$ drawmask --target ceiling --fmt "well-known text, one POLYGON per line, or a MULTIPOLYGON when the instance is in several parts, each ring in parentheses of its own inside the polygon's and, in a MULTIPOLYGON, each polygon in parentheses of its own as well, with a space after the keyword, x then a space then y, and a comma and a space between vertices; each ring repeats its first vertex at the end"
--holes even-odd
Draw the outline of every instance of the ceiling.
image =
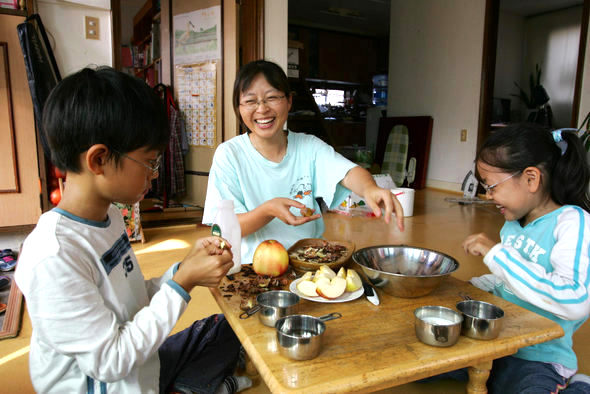
POLYGON ((500 0, 500 10, 506 12, 523 16, 531 16, 579 5, 583 5, 584 0, 500 0))
MULTIPOLYGON (((350 33, 368 36, 389 37, 390 0, 288 0, 288 16, 289 24, 350 33)), ((530 16, 583 4, 583 0, 500 0, 500 10, 523 16, 530 16)))
POLYGON ((389 37, 390 0, 288 0, 288 18, 289 24, 350 33, 369 36, 389 37))

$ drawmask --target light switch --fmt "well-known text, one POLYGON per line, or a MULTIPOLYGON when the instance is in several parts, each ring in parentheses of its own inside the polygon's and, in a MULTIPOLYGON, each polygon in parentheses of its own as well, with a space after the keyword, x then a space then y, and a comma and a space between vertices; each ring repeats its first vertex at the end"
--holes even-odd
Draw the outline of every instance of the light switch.
POLYGON ((85 16, 85 35, 86 39, 94 39, 98 40, 99 38, 99 19, 95 17, 85 16))
POLYGON ((461 131, 460 140, 461 142, 465 142, 467 139, 467 129, 462 129, 461 131))

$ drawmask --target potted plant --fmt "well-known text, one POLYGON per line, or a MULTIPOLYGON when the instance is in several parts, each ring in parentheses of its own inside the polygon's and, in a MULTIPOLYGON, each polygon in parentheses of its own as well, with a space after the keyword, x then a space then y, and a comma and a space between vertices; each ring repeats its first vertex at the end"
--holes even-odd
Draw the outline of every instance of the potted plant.
POLYGON ((512 96, 519 97, 521 101, 525 104, 530 111, 527 118, 528 122, 543 124, 552 127, 552 111, 550 106, 548 103, 550 98, 540 81, 542 73, 541 67, 536 63, 535 72, 530 74, 529 82, 530 94, 528 94, 515 81, 514 83, 519 90, 519 94, 512 94, 512 96))

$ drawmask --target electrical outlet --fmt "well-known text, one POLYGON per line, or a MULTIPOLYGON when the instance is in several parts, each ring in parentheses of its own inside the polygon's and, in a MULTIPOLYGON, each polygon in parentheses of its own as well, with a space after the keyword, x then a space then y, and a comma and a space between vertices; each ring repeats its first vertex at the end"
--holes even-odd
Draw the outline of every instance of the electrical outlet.
POLYGON ((99 38, 99 19, 96 17, 85 16, 85 38, 88 39, 94 39, 98 40, 99 38))
POLYGON ((460 140, 461 142, 465 142, 467 139, 467 131, 466 129, 462 129, 461 132, 460 136, 460 140))

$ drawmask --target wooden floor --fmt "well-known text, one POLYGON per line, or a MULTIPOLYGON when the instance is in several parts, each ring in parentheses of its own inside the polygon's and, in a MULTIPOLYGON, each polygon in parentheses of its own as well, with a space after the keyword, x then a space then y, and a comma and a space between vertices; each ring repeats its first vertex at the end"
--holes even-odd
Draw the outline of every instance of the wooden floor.
MULTIPOLYGON (((160 275, 173 263, 182 259, 187 252, 190 244, 197 238, 208 234, 209 227, 191 225, 145 229, 146 243, 138 243, 132 244, 143 272, 146 278, 160 275)), ((31 333, 31 324, 24 307, 22 326, 17 338, 0 340, 0 375, 2 379, 0 386, 0 393, 34 393, 28 374, 28 349, 31 333)), ((448 253, 461 260, 461 267, 455 276, 465 280, 488 271, 479 258, 468 258, 460 254, 460 244, 466 232, 470 233, 472 225, 464 222, 466 210, 481 209, 494 212, 495 208, 489 207, 456 207, 456 216, 445 218, 449 224, 448 231, 443 237, 457 237, 452 241, 454 253, 448 253)), ((191 293, 192 301, 175 328, 174 333, 186 327, 194 320, 220 311, 207 288, 197 288, 191 293)), ((465 393, 465 385, 455 382, 443 382, 434 384, 413 383, 382 391, 380 393, 418 394, 423 393, 465 393)), ((581 373, 590 374, 590 324, 585 324, 574 336, 574 347, 579 359, 579 368, 581 373)), ((486 216, 488 221, 485 226, 499 230, 503 220, 500 213, 486 216)), ((249 394, 270 392, 258 378, 254 377, 254 387, 243 392, 249 394)), ((445 194, 432 191, 428 197, 443 201, 445 194)), ((331 229, 332 233, 339 229, 331 229)))

